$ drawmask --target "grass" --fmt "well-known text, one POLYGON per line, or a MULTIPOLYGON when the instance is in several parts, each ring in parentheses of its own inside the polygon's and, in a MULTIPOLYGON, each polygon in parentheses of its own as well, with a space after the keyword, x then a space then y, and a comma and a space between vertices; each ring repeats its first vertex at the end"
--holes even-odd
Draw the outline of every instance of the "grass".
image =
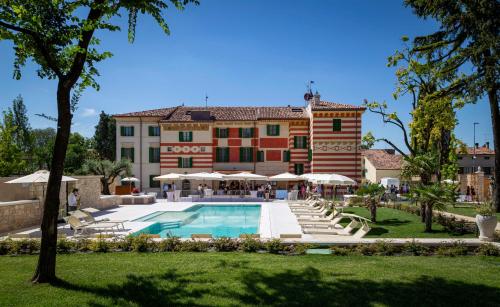
MULTIPOLYGON (((449 233, 440 225, 436 223, 433 223, 433 233, 428 233, 424 232, 424 225, 420 220, 419 216, 399 210, 388 208, 377 208, 377 224, 370 224, 371 230, 366 237, 370 238, 445 238, 452 237, 456 238, 475 237, 475 234, 457 235, 449 233)), ((371 218, 368 209, 363 207, 354 207, 343 210, 344 212, 357 214, 367 218, 371 218)))
POLYGON ((0 257, 0 306, 239 306, 417 306, 498 306, 500 302, 500 258, 471 256, 450 258, 442 257, 412 257, 352 256, 348 257, 324 255, 286 256, 265 254, 223 253, 160 253, 152 254, 124 253, 102 254, 85 254, 59 255, 57 269, 61 281, 53 285, 32 285, 29 281, 37 260, 37 256, 0 257))
MULTIPOLYGON (((460 207, 447 206, 446 210, 445 211, 456 214, 465 216, 474 217, 476 216, 477 212, 474 207, 470 206, 458 206, 460 207)), ((499 219, 500 221, 500 213, 496 213, 497 219, 499 219)))

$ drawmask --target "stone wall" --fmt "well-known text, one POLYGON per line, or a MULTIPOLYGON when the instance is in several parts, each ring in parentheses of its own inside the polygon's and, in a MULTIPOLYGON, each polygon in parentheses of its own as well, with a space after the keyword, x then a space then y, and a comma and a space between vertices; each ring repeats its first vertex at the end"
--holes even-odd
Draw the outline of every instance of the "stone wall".
POLYGON ((6 233, 10 231, 28 227, 41 225, 42 211, 43 204, 38 200, 22 200, 20 201, 0 202, 0 233, 6 233))

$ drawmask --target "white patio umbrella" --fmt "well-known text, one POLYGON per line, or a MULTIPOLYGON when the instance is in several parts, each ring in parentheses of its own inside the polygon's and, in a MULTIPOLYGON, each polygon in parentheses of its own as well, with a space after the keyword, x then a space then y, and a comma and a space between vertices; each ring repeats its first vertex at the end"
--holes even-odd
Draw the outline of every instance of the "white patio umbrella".
MULTIPOLYGON (((5 183, 14 184, 30 184, 34 185, 36 183, 40 183, 43 185, 46 183, 48 183, 50 172, 46 170, 40 170, 31 174, 8 181, 5 183)), ((78 179, 66 176, 62 176, 61 182, 70 182, 77 181, 78 179)), ((44 199, 44 195, 45 189, 43 186, 43 197, 44 199)))
POLYGON ((222 174, 217 173, 213 173, 201 172, 199 173, 195 173, 183 175, 185 179, 200 180, 212 180, 221 181, 225 180, 222 174))
POLYGON ((120 180, 124 182, 129 182, 129 187, 131 187, 132 182, 137 182, 141 181, 137 178, 133 177, 126 177, 120 180))
POLYGON ((455 180, 450 179, 446 179, 441 181, 444 183, 449 184, 457 184, 460 182, 455 180))
POLYGON ((261 175, 246 172, 243 172, 239 173, 222 176, 226 179, 233 180, 246 180, 244 181, 251 180, 257 180, 255 181, 262 180, 266 180, 269 178, 268 177, 261 175))
POLYGON ((154 177, 153 180, 157 181, 168 180, 178 180, 183 179, 185 175, 176 173, 170 173, 163 175, 154 177))
POLYGON ((298 175, 292 174, 288 172, 286 172, 284 173, 269 177, 269 180, 274 181, 299 181, 307 179, 303 177, 298 175))
POLYGON ((307 179, 307 180, 316 184, 322 184, 343 185, 352 185, 356 184, 356 181, 348 177, 342 175, 336 174, 311 173, 307 173, 309 174, 304 174, 300 176, 307 179))

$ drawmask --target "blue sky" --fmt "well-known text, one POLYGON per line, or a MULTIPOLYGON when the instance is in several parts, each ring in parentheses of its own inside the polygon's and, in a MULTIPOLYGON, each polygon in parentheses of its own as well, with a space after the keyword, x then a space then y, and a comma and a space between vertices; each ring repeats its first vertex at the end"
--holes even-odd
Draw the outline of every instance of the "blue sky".
MULTIPOLYGON (((363 99, 385 101, 407 121, 410 101, 405 98, 394 102, 391 96, 395 86, 394 70, 386 67, 387 57, 402 47, 400 38, 404 35, 411 37, 428 33, 435 29, 434 23, 417 19, 408 8, 403 7, 402 1, 285 1, 201 0, 201 6, 190 6, 183 12, 172 10, 166 14, 172 34, 166 37, 150 17, 139 16, 135 44, 128 44, 126 31, 111 33, 99 32, 97 36, 103 40, 102 48, 113 52, 115 56, 97 65, 102 75, 97 79, 101 86, 99 93, 90 88, 83 94, 74 117, 72 129, 88 137, 93 135, 99 112, 118 113, 179 105, 204 105, 205 93, 209 95, 209 105, 304 105, 303 96, 308 80, 315 80, 315 86, 324 100, 360 105, 363 99)), ((32 126, 37 128, 54 125, 45 119, 37 117, 35 113, 56 114, 55 94, 56 82, 38 79, 35 65, 29 64, 23 69, 23 78, 19 81, 12 79, 13 50, 10 42, 0 42, 0 109, 5 109, 17 95, 21 94, 27 106, 32 126)), ((458 112, 459 125, 456 130, 457 136, 467 143, 472 143, 472 122, 480 122, 476 132, 476 142, 491 141, 492 135, 488 103, 484 100, 473 106, 467 106, 458 112)), ((398 129, 382 124, 380 118, 367 112, 363 117, 363 133, 371 131, 377 136, 384 136, 399 144, 403 143, 398 129)), ((126 18, 118 21, 126 29, 126 18)), ((386 144, 380 143, 376 147, 385 148, 386 144)))

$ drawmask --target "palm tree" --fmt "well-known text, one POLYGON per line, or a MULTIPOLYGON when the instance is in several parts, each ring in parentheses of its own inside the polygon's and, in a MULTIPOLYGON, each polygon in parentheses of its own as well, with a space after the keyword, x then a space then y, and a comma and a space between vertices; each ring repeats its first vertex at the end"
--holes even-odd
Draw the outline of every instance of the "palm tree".
POLYGON ((103 176, 100 178, 102 186, 102 194, 106 195, 110 195, 109 185, 114 182, 115 178, 123 174, 130 175, 131 171, 131 162, 127 159, 123 159, 119 161, 101 160, 94 159, 90 159, 85 162, 82 168, 83 173, 90 174, 98 175, 103 176))
POLYGON ((420 185, 412 189, 413 198, 420 202, 424 205, 425 211, 425 232, 432 232, 432 225, 433 209, 444 210, 446 206, 454 203, 458 195, 457 190, 457 186, 453 185, 445 184, 438 182, 430 185, 420 185))
POLYGON ((370 211, 371 219, 374 224, 376 221, 377 206, 380 202, 381 198, 385 192, 385 188, 382 185, 373 183, 367 183, 359 188, 356 195, 364 196, 368 196, 367 202, 367 206, 370 211))

